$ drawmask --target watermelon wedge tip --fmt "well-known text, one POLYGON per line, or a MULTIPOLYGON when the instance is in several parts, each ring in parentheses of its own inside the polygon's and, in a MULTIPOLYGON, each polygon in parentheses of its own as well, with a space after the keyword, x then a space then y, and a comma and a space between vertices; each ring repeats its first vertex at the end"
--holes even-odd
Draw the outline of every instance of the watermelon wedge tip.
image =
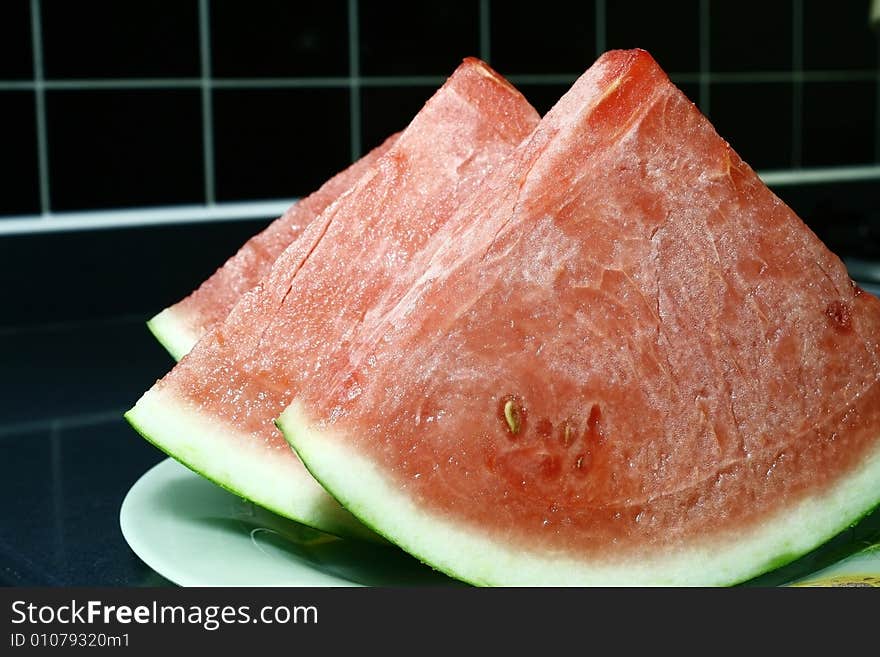
POLYGON ((159 313, 147 322, 148 328, 177 362, 193 348, 197 341, 225 318, 244 293, 253 288, 269 271, 280 254, 300 237, 309 224, 358 181, 397 140, 396 133, 344 170, 334 176, 313 193, 291 205, 285 213, 247 241, 242 247, 192 293, 159 313))

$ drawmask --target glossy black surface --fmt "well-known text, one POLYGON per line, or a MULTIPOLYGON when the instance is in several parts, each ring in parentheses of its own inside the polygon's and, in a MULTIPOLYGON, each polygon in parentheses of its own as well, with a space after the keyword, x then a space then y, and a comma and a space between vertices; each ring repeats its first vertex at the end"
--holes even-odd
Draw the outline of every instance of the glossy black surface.
POLYGON ((6 236, 0 237, 0 321, 0 332, 8 328, 117 318, 121 316, 149 316, 191 292, 196 281, 203 281, 234 253, 251 236, 266 226, 267 220, 199 224, 166 225, 155 227, 6 236))
POLYGON ((153 340, 140 318, 1 332, 0 355, 4 373, 0 386, 0 492, 5 505, 0 531, 0 585, 103 585, 114 586, 159 585, 168 583, 146 566, 127 548, 118 523, 120 504, 132 484, 164 455, 140 438, 122 418, 122 414, 173 362, 153 340))

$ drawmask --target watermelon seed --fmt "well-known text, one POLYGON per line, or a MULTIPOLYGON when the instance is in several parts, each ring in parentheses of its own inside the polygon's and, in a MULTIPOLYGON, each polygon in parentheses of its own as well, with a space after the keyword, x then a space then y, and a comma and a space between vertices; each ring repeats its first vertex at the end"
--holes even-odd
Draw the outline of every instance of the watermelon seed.
POLYGON ((593 404, 591 408, 587 423, 587 427, 585 435, 585 440, 589 442, 604 442, 604 437, 600 427, 601 415, 601 410, 599 404, 593 404))
POLYGON ((505 402, 504 409, 504 416, 510 431, 514 435, 518 434, 521 427, 520 416, 520 411, 518 406, 513 399, 509 399, 505 402))
POLYGON ((575 469, 579 471, 586 471, 590 464, 590 454, 587 452, 579 455, 575 462, 575 469))
POLYGON ((567 448, 573 444, 575 436, 575 431, 574 422, 570 419, 564 420, 563 426, 560 432, 560 441, 563 447, 567 448))

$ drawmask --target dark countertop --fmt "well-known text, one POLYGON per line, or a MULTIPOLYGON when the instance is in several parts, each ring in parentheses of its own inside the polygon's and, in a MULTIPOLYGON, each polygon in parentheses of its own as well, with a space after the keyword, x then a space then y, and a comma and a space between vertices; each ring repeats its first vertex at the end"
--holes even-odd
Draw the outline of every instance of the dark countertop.
POLYGON ((150 569, 128 548, 119 528, 119 507, 129 488, 148 469, 165 456, 138 436, 122 418, 122 413, 174 363, 147 331, 142 316, 109 321, 66 324, 16 330, 0 330, 0 361, 4 375, 0 380, 0 494, 7 504, 0 530, 0 584, 19 586, 59 585, 120 586, 165 585, 169 582, 150 569))

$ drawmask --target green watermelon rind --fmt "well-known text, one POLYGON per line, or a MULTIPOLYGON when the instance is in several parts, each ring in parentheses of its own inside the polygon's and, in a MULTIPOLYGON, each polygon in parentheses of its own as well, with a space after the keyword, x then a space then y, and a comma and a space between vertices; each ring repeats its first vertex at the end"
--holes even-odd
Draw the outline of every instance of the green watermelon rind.
POLYGON ((811 576, 815 573, 856 555, 869 552, 873 548, 872 544, 880 540, 880 502, 872 508, 841 529, 828 540, 822 543, 813 550, 803 555, 796 555, 794 559, 781 560, 769 569, 743 583, 750 586, 773 586, 790 584, 811 576))
POLYGON ((185 324, 178 319, 173 308, 166 308, 148 321, 147 326, 153 335, 177 362, 186 355, 198 341, 198 337, 185 327, 185 324))
POLYGON ((281 414, 276 424, 313 477, 366 526, 430 566, 454 578, 476 585, 525 586, 724 586, 742 583, 786 565, 815 549, 858 522, 880 505, 880 449, 870 454, 834 488, 783 510, 757 527, 751 536, 738 535, 734 540, 689 546, 677 553, 650 559, 610 555, 606 563, 589 566, 562 555, 547 557, 495 541, 478 528, 448 520, 418 506, 383 476, 371 461, 346 446, 345 437, 317 427, 297 400, 281 414))
POLYGON ((362 525, 321 488, 296 461, 296 457, 287 450, 274 453, 250 436, 237 436, 233 430, 190 407, 165 389, 153 389, 144 394, 134 407, 124 414, 125 419, 146 440, 191 470, 233 494, 248 500, 276 514, 323 532, 340 537, 384 543, 385 541, 362 525))

